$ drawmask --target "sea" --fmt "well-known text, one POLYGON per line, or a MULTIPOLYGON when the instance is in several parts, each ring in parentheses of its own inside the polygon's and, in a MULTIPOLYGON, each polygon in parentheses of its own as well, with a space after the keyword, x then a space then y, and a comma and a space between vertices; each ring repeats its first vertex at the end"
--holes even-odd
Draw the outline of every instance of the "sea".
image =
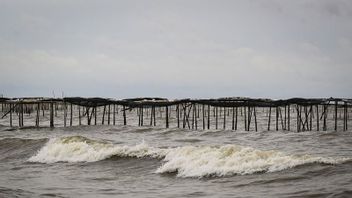
MULTIPOLYGON (((24 115, 24 127, 9 127, 8 116, 0 120, 0 197, 132 197, 292 197, 352 197, 352 130, 342 131, 342 124, 339 120, 339 130, 315 131, 300 132, 281 130, 267 130, 265 124, 260 125, 259 130, 244 131, 241 125, 237 131, 231 130, 230 123, 223 129, 221 124, 215 130, 213 123, 210 130, 202 130, 200 117, 198 129, 177 127, 175 118, 171 118, 170 128, 165 128, 164 118, 158 117, 157 126, 150 126, 146 116, 144 126, 138 126, 138 117, 129 117, 125 127, 118 113, 116 124, 102 125, 100 119, 97 125, 88 126, 83 122, 79 126, 77 115, 73 120, 73 126, 63 127, 63 114, 55 115, 55 128, 48 127, 48 114, 41 118, 41 127, 33 127, 35 115, 24 115)), ((243 122, 240 117, 239 122, 243 122)))

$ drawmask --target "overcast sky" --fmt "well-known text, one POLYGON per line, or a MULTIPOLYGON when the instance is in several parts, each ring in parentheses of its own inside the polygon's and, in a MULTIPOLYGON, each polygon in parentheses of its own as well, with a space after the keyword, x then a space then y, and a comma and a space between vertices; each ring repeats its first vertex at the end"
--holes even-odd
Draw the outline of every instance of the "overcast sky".
POLYGON ((137 1, 99 0, 94 1, 82 0, 0 0, 0 94, 10 97, 21 96, 61 96, 62 92, 67 96, 95 96, 121 98, 145 96, 156 96, 172 98, 209 98, 231 96, 265 97, 272 98, 307 97, 352 97, 352 0, 234 0, 230 1, 212 0, 137 1))

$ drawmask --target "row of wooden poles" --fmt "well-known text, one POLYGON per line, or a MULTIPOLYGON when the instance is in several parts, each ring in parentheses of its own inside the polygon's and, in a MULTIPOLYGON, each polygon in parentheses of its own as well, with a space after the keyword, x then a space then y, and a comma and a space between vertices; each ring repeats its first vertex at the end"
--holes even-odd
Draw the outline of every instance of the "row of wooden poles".
MULTIPOLYGON (((123 125, 127 125, 127 112, 132 110, 136 111, 138 118, 138 126, 148 125, 144 123, 145 117, 149 118, 149 125, 156 126, 156 111, 158 110, 160 117, 165 113, 165 127, 169 129, 172 112, 174 112, 177 126, 178 128, 199 129, 210 129, 213 121, 216 129, 229 129, 226 125, 228 120, 231 119, 231 130, 238 130, 239 120, 240 115, 242 118, 245 131, 250 131, 253 126, 255 131, 258 131, 258 120, 257 115, 259 107, 253 106, 231 107, 222 107, 203 104, 191 103, 184 103, 167 106, 154 106, 150 105, 146 106, 131 107, 124 105, 109 104, 101 106, 87 107, 72 104, 65 102, 45 102, 29 103, 19 101, 17 102, 9 102, 1 103, 2 119, 9 116, 9 125, 13 127, 13 113, 18 114, 18 127, 24 127, 24 114, 36 113, 35 126, 40 127, 40 113, 44 117, 46 111, 49 111, 49 126, 54 128, 54 121, 58 111, 63 111, 63 117, 64 127, 73 125, 73 111, 75 106, 78 111, 78 124, 81 125, 84 117, 87 119, 87 125, 98 125, 98 107, 103 108, 101 124, 116 125, 116 116, 120 110, 122 113, 123 121, 123 125), (220 125, 220 119, 222 119, 222 128, 220 125), (211 119, 211 112, 215 120, 211 119)), ((326 104, 322 105, 297 105, 299 104, 270 107, 260 107, 266 109, 267 123, 267 131, 271 130, 272 122, 275 122, 275 130, 290 130, 294 120, 297 132, 305 131, 320 130, 326 131, 328 128, 328 115, 332 110, 334 121, 334 130, 338 130, 338 112, 340 112, 340 118, 343 118, 343 131, 348 130, 349 111, 349 107, 346 102, 343 105, 336 103, 331 105, 326 104), (274 110, 276 115, 272 116, 274 110), (297 115, 292 116, 293 112, 297 115)))

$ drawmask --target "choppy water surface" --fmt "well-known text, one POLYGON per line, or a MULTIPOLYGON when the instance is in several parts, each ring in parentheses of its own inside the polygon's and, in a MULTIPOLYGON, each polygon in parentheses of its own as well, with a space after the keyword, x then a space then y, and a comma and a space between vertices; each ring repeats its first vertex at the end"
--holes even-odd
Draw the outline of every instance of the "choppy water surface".
POLYGON ((352 132, 304 132, 300 133, 279 131, 269 131, 253 132, 217 130, 195 131, 172 128, 168 129, 147 127, 117 126, 78 126, 63 128, 38 128, 13 129, 0 125, 0 197, 47 197, 51 196, 64 197, 207 197, 316 197, 324 196, 341 197, 352 197, 352 132))

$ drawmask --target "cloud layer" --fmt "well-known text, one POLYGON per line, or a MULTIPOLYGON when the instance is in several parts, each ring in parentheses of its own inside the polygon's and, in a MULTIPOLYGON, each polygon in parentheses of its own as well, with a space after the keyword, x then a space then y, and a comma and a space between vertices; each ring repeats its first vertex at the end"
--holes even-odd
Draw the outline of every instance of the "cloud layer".
POLYGON ((254 1, 141 1, 28 1, 0 1, 0 76, 0 94, 7 96, 52 96, 53 91, 59 97, 63 91, 66 96, 98 96, 119 98, 141 96, 158 96, 174 98, 187 97, 205 97, 240 96, 283 98, 300 96, 305 97, 351 97, 352 49, 352 1, 317 1, 254 1))

